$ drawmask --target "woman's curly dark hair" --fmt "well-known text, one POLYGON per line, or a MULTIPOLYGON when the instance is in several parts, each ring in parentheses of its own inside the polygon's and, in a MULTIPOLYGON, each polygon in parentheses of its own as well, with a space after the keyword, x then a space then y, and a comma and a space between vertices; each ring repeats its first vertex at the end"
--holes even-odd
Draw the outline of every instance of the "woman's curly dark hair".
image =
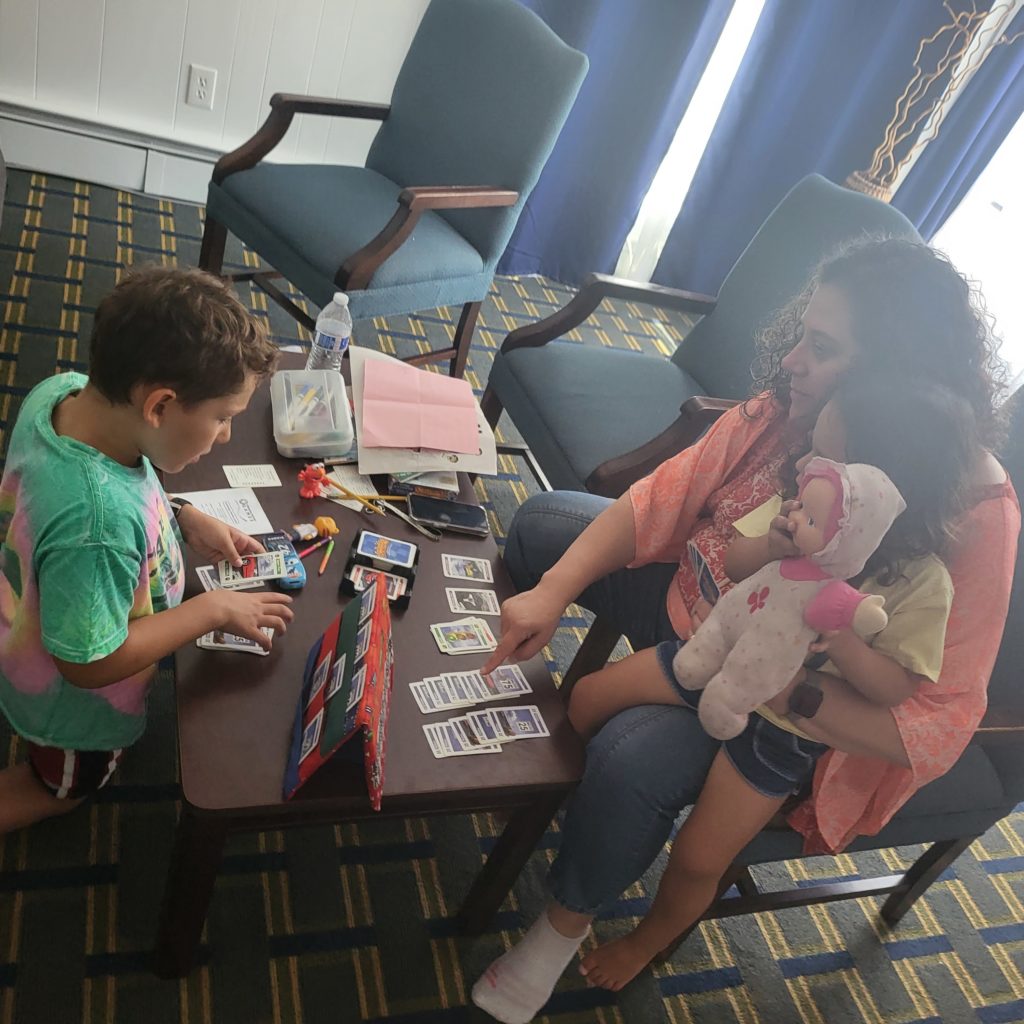
POLYGON ((757 340, 758 356, 753 365, 754 395, 769 391, 784 408, 788 406, 789 375, 781 367, 782 360, 801 338, 801 319, 814 290, 820 285, 831 285, 841 290, 848 300, 858 352, 853 368, 889 375, 906 383, 922 379, 943 386, 968 401, 973 410, 981 443, 991 449, 997 448, 1005 430, 998 406, 1007 382, 1006 366, 996 353, 997 344, 981 293, 956 270, 946 256, 924 244, 897 238, 870 237, 848 244, 821 263, 803 291, 776 314, 774 320, 759 332, 757 340))

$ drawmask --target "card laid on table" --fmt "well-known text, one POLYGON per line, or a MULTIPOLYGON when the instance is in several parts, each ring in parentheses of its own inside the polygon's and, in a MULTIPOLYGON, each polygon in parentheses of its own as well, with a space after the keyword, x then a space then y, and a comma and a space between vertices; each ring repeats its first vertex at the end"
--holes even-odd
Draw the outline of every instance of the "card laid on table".
MULTIPOLYGON (((254 641, 247 638, 228 633, 222 630, 215 630, 196 639, 196 645, 202 649, 245 652, 264 656, 270 653, 254 641)), ((261 629, 268 637, 273 637, 273 627, 266 626, 261 629)))
POLYGON ((489 709, 493 718, 497 723, 500 732, 510 739, 534 738, 548 736, 549 732, 538 707, 534 705, 523 706, 501 707, 489 709))
POLYGON ((494 651, 497 645, 493 634, 485 621, 478 618, 467 619, 431 625, 431 632, 440 650, 444 653, 459 655, 494 651))
POLYGON ((446 554, 442 554, 442 563, 444 575, 450 578, 489 582, 493 582, 493 575, 490 563, 483 559, 446 554))
POLYGON ((237 568, 227 560, 223 560, 217 565, 221 586, 227 588, 236 588, 241 585, 249 585, 254 581, 262 581, 280 578, 287 574, 284 552, 278 550, 243 556, 241 566, 237 568))
POLYGON ((423 725, 423 729, 432 752, 436 758, 500 752, 500 744, 482 744, 477 741, 471 742, 464 731, 457 729, 450 721, 423 725))
POLYGON ((501 612, 496 593, 490 590, 454 587, 447 587, 446 592, 449 606, 453 612, 474 612, 486 615, 499 616, 501 612))

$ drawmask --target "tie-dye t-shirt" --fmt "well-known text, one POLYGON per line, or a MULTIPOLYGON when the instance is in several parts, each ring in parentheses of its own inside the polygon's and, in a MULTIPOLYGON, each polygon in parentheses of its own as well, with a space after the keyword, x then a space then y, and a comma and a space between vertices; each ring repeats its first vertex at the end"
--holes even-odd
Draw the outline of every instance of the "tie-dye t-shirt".
POLYGON ((84 387, 86 377, 68 372, 44 380, 26 398, 12 434, 0 494, 0 704, 15 731, 35 743, 68 749, 107 750, 131 745, 144 730, 146 697, 152 669, 97 689, 76 687, 61 676, 52 657, 79 664, 100 660, 117 650, 127 638, 129 621, 179 605, 185 583, 179 533, 162 487, 147 458, 137 467, 125 467, 82 442, 54 433, 52 411, 67 395, 84 387))

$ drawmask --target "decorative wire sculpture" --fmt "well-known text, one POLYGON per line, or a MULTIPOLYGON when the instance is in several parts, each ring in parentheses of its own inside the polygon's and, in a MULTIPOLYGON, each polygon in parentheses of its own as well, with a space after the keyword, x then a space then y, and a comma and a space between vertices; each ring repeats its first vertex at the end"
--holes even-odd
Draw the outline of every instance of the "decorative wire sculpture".
POLYGON ((848 187, 888 202, 896 190, 903 171, 937 134, 951 100, 967 82, 995 46, 1011 43, 1024 36, 1022 31, 1011 37, 1001 33, 986 44, 980 42, 980 34, 1002 23, 1003 19, 1014 14, 1017 5, 1009 1, 991 4, 988 10, 979 10, 973 0, 970 10, 956 12, 947 0, 942 3, 952 19, 919 43, 914 62, 914 74, 896 102, 894 115, 886 127, 882 141, 875 151, 869 168, 851 173, 845 182, 848 187))

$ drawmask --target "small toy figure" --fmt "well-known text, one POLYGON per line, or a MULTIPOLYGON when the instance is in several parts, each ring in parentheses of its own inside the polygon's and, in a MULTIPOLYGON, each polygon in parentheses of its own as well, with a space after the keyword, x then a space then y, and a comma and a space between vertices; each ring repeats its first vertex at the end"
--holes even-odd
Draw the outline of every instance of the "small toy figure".
POLYGON ((314 521, 314 526, 319 537, 324 538, 331 537, 339 533, 339 529, 333 517, 327 516, 319 516, 314 521))
POLYGON ((312 463, 305 466, 297 475, 301 485, 299 493, 301 498, 316 498, 322 495, 324 486, 329 486, 329 481, 326 481, 327 473, 323 463, 312 463))
POLYGON ((289 537, 293 544, 298 541, 309 541, 318 537, 318 532, 315 526, 311 523, 301 523, 292 525, 289 537))
POLYGON ((790 513, 791 536, 802 556, 772 562, 724 594, 690 640, 677 652, 672 665, 679 684, 689 689, 706 689, 699 703, 699 720, 710 735, 723 740, 737 736, 746 726, 749 713, 782 690, 802 666, 810 643, 818 633, 852 627, 864 638, 880 631, 888 622, 882 597, 863 595, 843 581, 858 575, 906 504, 893 483, 879 468, 862 464, 843 465, 817 456, 808 463, 798 483, 801 506, 790 513))

